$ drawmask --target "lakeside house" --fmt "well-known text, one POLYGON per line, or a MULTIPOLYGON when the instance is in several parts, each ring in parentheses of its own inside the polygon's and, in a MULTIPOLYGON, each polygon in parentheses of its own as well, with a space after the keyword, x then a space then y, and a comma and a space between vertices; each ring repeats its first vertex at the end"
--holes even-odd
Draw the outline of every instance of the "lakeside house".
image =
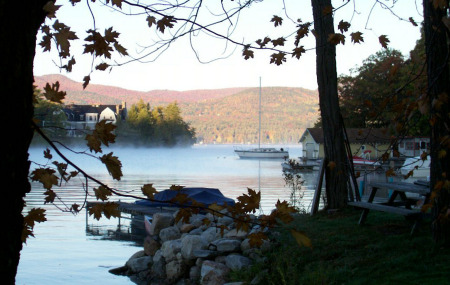
POLYGON ((100 121, 105 120, 112 122, 114 125, 119 120, 125 120, 127 114, 126 103, 122 102, 121 104, 117 105, 82 105, 70 104, 63 107, 63 110, 67 117, 66 126, 68 130, 68 136, 73 137, 84 136, 85 134, 82 130, 91 130, 95 128, 95 124, 100 121))
POLYGON ((415 157, 419 156, 424 152, 430 153, 430 138, 428 137, 423 137, 417 136, 415 137, 411 136, 409 137, 405 137, 400 140, 399 141, 398 146, 398 150, 401 156, 410 157, 415 157))
MULTIPOLYGON (((350 128, 346 130, 349 140, 351 150, 353 155, 360 156, 364 156, 369 159, 379 159, 386 151, 391 149, 391 138, 386 129, 370 129, 350 128)), ((302 146, 303 152, 303 157, 310 159, 322 159, 324 156, 324 138, 322 128, 307 128, 302 135, 299 142, 302 146)), ((429 153, 430 147, 430 138, 421 136, 408 136, 400 139, 397 145, 397 149, 400 155, 400 158, 404 158, 420 156, 424 151, 429 153)))
MULTIPOLYGON (((358 156, 364 156, 369 159, 376 159, 381 157, 390 147, 391 138, 388 134, 386 129, 371 129, 349 128, 351 129, 346 129, 352 154, 358 156)), ((324 141, 323 130, 320 128, 307 128, 302 135, 299 142, 302 146, 303 152, 303 157, 310 159, 323 159, 325 154, 324 149, 324 141)))

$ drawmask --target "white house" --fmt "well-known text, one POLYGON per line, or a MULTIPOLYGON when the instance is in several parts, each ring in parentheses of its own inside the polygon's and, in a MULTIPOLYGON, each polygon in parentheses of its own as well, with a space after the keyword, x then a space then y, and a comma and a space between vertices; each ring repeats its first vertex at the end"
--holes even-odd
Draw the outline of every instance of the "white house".
POLYGON ((67 117, 66 128, 69 128, 68 135, 73 137, 78 136, 84 136, 85 134, 84 130, 90 130, 94 129, 96 123, 103 120, 106 120, 116 124, 118 119, 125 120, 126 118, 126 103, 123 102, 121 105, 76 105, 74 104, 66 105, 63 109, 67 117))

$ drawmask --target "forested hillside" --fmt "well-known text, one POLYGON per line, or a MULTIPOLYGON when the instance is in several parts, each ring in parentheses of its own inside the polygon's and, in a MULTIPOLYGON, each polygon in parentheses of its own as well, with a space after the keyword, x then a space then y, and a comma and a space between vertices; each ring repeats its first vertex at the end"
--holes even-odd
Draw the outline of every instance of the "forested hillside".
MULTIPOLYGON (((259 88, 250 88, 236 94, 219 99, 206 100, 188 104, 180 104, 183 117, 195 127, 198 141, 202 141, 206 143, 258 143, 258 136, 259 88)), ((297 143, 305 127, 312 127, 319 115, 317 92, 300 88, 274 87, 262 88, 262 104, 261 143, 297 143)))
MULTIPOLYGON (((73 81, 61 75, 49 75, 42 77, 35 77, 36 85, 42 89, 45 81, 54 82, 59 81, 61 90, 67 91, 66 103, 85 104, 118 104, 124 101, 130 107, 141 99, 152 107, 159 106, 164 106, 177 101, 180 107, 183 120, 191 124, 196 131, 197 141, 205 143, 258 143, 259 88, 234 88, 210 90, 173 91, 167 90, 157 90, 146 92, 133 91, 116 87, 90 84, 86 90, 82 90, 82 83, 73 81)), ((265 144, 276 143, 297 143, 305 128, 312 127, 319 117, 317 92, 301 88, 279 87, 263 87, 262 92, 262 134, 261 143, 265 144)))

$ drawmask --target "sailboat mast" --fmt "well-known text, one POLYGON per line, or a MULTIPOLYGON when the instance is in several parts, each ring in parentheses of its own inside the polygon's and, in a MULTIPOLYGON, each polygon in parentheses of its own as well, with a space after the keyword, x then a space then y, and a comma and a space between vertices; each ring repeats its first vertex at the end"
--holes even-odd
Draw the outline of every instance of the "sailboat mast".
POLYGON ((258 148, 261 148, 261 118, 261 78, 260 76, 260 80, 259 97, 259 127, 258 144, 258 148))

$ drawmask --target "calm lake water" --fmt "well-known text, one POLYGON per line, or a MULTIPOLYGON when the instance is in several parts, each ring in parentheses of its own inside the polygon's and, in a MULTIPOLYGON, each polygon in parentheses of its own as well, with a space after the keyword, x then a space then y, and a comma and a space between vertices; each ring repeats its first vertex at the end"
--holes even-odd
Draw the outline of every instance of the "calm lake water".
MULTIPOLYGON (((85 209, 75 216, 60 210, 75 203, 82 205, 85 198, 85 193, 82 187, 87 182, 81 178, 75 178, 57 192, 62 201, 55 200, 55 205, 43 205, 43 189, 40 183, 32 182, 32 191, 26 198, 26 210, 39 207, 46 209, 48 222, 36 224, 34 232, 35 238, 29 238, 22 251, 17 277, 17 284, 134 284, 126 277, 112 275, 107 270, 123 265, 131 255, 142 249, 144 230, 142 221, 125 215, 120 219, 114 218, 110 220, 103 218, 99 221, 87 215, 85 209)), ((169 188, 172 184, 193 187, 210 187, 220 189, 226 197, 235 198, 247 192, 247 187, 262 192, 261 210, 258 214, 269 214, 278 199, 289 201, 291 190, 284 182, 280 160, 249 160, 239 159, 229 144, 168 149, 160 148, 116 148, 104 149, 104 153, 114 152, 122 161, 124 177, 119 181, 115 181, 109 176, 105 166, 95 158, 64 151, 67 157, 91 175, 118 190, 139 196, 141 186, 151 182, 158 191, 169 188)), ((317 180, 318 170, 301 174, 305 181, 302 187, 302 207, 309 211, 317 180)), ((30 161, 41 164, 49 163, 43 156, 43 148, 32 148, 30 152, 30 161)), ((302 155, 302 149, 297 145, 288 147, 291 159, 302 155)), ((387 181, 384 174, 374 173, 367 176, 368 181, 378 180, 387 181)), ((135 202, 127 198, 112 197, 116 200, 135 202)), ((87 201, 95 201, 95 196, 88 196, 87 201)), ((89 181, 89 188, 98 187, 89 181)), ((54 152, 53 160, 60 160, 54 152)))
MULTIPOLYGON (((34 230, 35 238, 29 238, 22 251, 17 277, 17 284, 134 284, 126 277, 117 276, 107 273, 109 269, 123 265, 131 255, 142 248, 142 222, 133 223, 130 219, 102 219, 97 221, 87 215, 85 210, 76 216, 61 211, 65 206, 63 202, 70 206, 73 202, 82 205, 85 195, 82 186, 86 182, 80 178, 75 178, 58 193, 64 202, 54 201, 58 207, 43 204, 42 186, 38 183, 32 183, 32 192, 26 197, 27 209, 39 207, 45 208, 48 221, 36 225, 34 230)), ((119 181, 112 181, 105 167, 98 161, 85 155, 78 155, 65 151, 65 155, 93 176, 111 186, 127 193, 139 195, 141 185, 152 182, 157 190, 165 190, 173 184, 194 187, 211 187, 220 189, 225 196, 235 198, 247 192, 247 187, 261 191, 262 199, 261 203, 262 209, 260 213, 270 213, 278 199, 289 201, 290 189, 286 186, 282 174, 281 160, 244 160, 237 158, 231 145, 213 145, 174 149, 154 148, 118 148, 104 149, 104 153, 114 152, 122 161, 124 177, 119 181)), ((309 207, 316 181, 317 171, 302 175, 305 180, 303 187, 305 208, 309 207)), ((43 149, 35 148, 30 150, 30 160, 44 165, 47 161, 43 158, 43 149)), ((299 146, 289 146, 290 158, 296 158, 303 152, 299 146)), ((95 197, 88 196, 88 201, 95 201, 95 197)), ((98 186, 89 183, 90 188, 98 186)), ((53 161, 58 159, 55 152, 53 161)), ((121 197, 121 201, 130 201, 121 197)))

